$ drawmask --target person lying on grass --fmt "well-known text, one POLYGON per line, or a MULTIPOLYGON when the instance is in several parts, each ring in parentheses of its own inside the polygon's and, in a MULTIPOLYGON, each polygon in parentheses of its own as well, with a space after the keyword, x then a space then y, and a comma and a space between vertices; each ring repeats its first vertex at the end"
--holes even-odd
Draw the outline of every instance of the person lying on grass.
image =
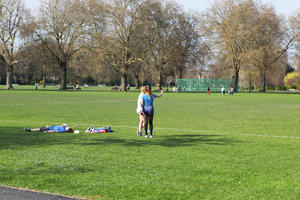
POLYGON ((67 126, 61 125, 63 126, 58 126, 54 125, 49 127, 47 126, 48 127, 43 127, 31 129, 29 128, 25 128, 25 131, 35 132, 40 131, 51 133, 55 133, 68 132, 73 132, 73 129, 67 126))

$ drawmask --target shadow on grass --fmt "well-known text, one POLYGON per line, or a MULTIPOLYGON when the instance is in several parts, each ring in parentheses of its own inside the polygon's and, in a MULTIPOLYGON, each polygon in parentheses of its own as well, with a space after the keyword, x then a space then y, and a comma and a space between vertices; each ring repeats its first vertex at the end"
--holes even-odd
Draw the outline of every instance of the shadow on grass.
MULTIPOLYGON (((64 134, 49 133, 37 132, 25 132, 23 128, 15 127, 0 127, 0 150, 4 150, 9 149, 18 150, 23 148, 34 147, 42 147, 52 145, 61 145, 74 144, 76 140, 73 134, 64 133, 64 134)), ((64 165, 57 165, 51 166, 45 161, 40 161, 37 159, 32 160, 28 159, 28 163, 20 165, 13 165, 13 167, 8 167, 4 165, 0 166, 0 182, 8 181, 19 178, 18 176, 32 176, 44 174, 45 175, 65 175, 82 174, 91 172, 96 171, 88 166, 64 165)), ((49 177, 44 178, 47 182, 51 181, 53 182, 58 181, 54 177, 52 181, 49 177)))
MULTIPOLYGON (((93 169, 91 169, 86 166, 80 166, 82 167, 76 166, 66 166, 68 165, 60 166, 49 166, 45 163, 33 163, 29 165, 31 166, 26 166, 13 168, 9 168, 1 169, 0 182, 3 181, 8 181, 16 178, 16 176, 25 176, 46 175, 52 175, 50 174, 57 175, 68 175, 79 174, 83 174, 96 171, 93 169)), ((49 177, 45 177, 46 181, 49 177)))
MULTIPOLYGON (((22 128, 14 127, 0 127, 0 150, 7 149, 19 149, 31 147, 42 147, 52 145, 62 145, 62 149, 60 150, 64 150, 64 145, 75 145, 82 146, 83 149, 88 146, 106 146, 106 145, 110 146, 141 147, 146 147, 157 146, 170 148, 183 147, 197 146, 205 144, 206 145, 221 145, 219 146, 233 145, 242 141, 230 139, 222 135, 208 135, 188 133, 183 134, 165 135, 155 134, 155 138, 136 137, 127 139, 119 138, 117 134, 113 135, 93 135, 87 134, 77 135, 65 133, 64 134, 60 134, 37 132, 31 133, 25 132, 22 128)), ((0 182, 8 182, 21 176, 31 176, 44 174, 47 175, 63 175, 82 174, 92 172, 96 170, 85 165, 81 166, 75 165, 62 165, 64 166, 57 165, 51 166, 45 161, 32 160, 32 161, 20 166, 8 167, 0 167, 1 169, 0 182)), ((56 177, 50 177, 45 179, 46 182, 57 181, 56 177)))
POLYGON ((175 147, 194 146, 202 144, 215 145, 231 145, 241 141, 234 140, 221 135, 188 134, 164 135, 155 134, 153 138, 136 137, 135 139, 130 138, 126 139, 118 138, 114 134, 112 138, 108 135, 100 135, 96 138, 89 138, 89 135, 81 135, 75 136, 74 134, 64 133, 60 134, 54 133, 32 132, 25 132, 23 128, 5 127, 0 127, 0 149, 22 148, 25 146, 33 146, 62 145, 70 144, 83 145, 89 146, 90 145, 112 145, 135 146, 152 146, 175 147))
POLYGON ((24 128, 14 127, 0 127, 0 149, 22 148, 22 146, 37 146, 63 144, 72 144, 73 140, 71 135, 67 133, 61 134, 54 133, 32 132, 25 132, 24 128))
POLYGON ((231 145, 234 143, 240 142, 240 141, 224 138, 224 136, 220 135, 212 135, 190 134, 183 134, 181 135, 166 135, 162 136, 162 135, 155 136, 155 138, 146 138, 140 137, 136 139, 119 139, 109 138, 97 139, 93 139, 92 142, 86 143, 77 143, 80 145, 99 145, 114 144, 118 144, 126 146, 148 146, 146 145, 152 146, 154 145, 166 147, 174 147, 195 146, 200 144, 217 145, 231 145))

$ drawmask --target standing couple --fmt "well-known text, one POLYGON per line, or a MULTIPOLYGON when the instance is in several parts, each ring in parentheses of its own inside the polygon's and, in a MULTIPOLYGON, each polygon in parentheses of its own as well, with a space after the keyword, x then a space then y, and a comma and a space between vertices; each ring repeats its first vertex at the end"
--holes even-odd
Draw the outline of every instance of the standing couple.
POLYGON ((144 86, 141 88, 141 92, 138 98, 137 107, 137 112, 139 116, 140 120, 138 129, 137 130, 137 135, 139 136, 143 136, 142 132, 143 126, 145 130, 145 137, 148 138, 148 124, 149 122, 150 134, 150 138, 152 138, 153 128, 153 123, 154 111, 153 102, 154 98, 157 98, 162 96, 163 90, 160 91, 162 92, 158 95, 152 94, 151 91, 151 87, 149 86, 144 86))

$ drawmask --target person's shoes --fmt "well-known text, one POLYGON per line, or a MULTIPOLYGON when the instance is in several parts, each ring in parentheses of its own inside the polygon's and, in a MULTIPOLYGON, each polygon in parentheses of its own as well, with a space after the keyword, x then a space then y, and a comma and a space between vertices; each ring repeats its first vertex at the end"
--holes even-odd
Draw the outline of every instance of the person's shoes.
POLYGON ((149 135, 145 135, 145 138, 149 138, 149 135))
POLYGON ((153 138, 152 134, 151 136, 150 134, 150 138, 153 138))
POLYGON ((137 136, 143 136, 142 132, 139 132, 139 129, 137 129, 137 136))
POLYGON ((30 131, 30 129, 29 128, 25 128, 25 131, 30 131))

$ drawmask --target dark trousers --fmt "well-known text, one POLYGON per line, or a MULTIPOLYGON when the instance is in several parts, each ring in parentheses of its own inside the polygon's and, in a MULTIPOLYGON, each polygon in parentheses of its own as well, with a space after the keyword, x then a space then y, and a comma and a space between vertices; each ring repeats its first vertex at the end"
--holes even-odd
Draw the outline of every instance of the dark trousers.
POLYGON ((145 135, 148 135, 148 124, 149 122, 150 134, 151 135, 152 135, 153 129, 153 122, 154 114, 154 110, 152 106, 147 107, 145 106, 143 111, 145 115, 144 130, 145 128, 145 135))

